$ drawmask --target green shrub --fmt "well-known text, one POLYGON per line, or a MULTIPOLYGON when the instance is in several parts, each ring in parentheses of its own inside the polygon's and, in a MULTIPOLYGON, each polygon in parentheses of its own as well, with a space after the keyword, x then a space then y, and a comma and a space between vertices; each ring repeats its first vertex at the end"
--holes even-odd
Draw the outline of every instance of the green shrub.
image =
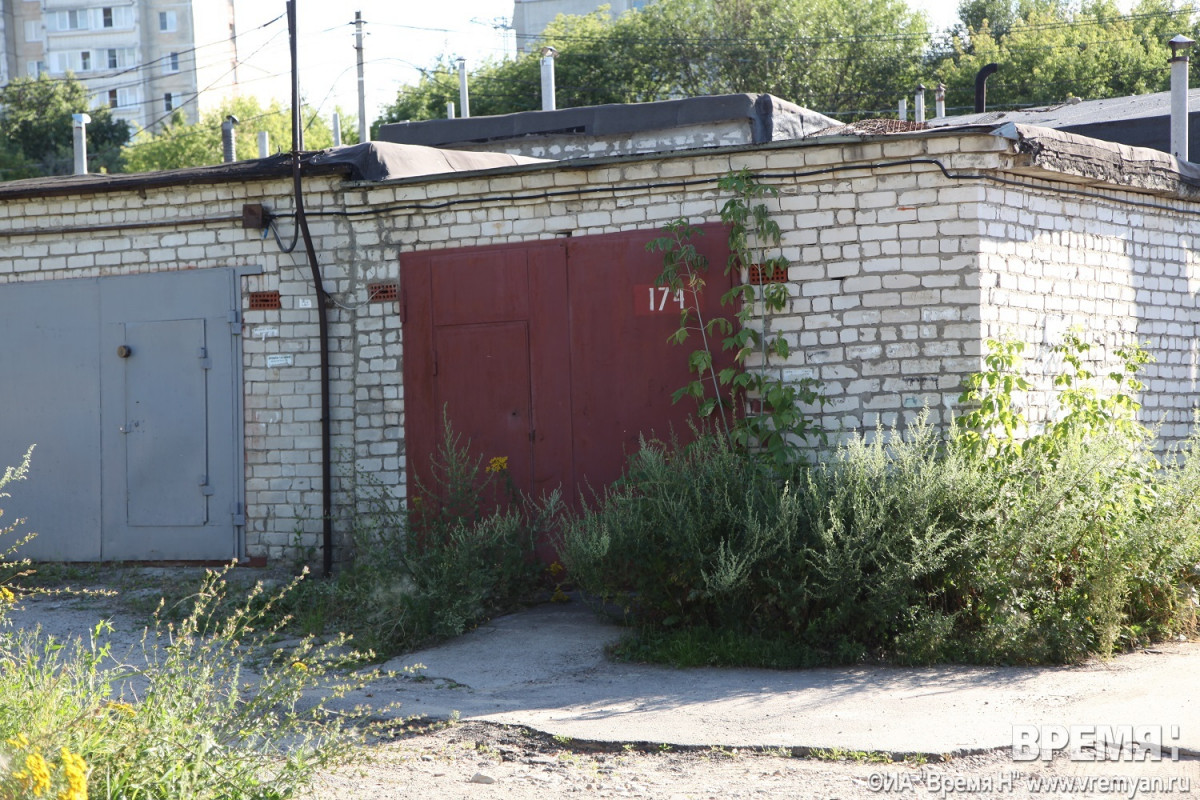
POLYGON ((771 572, 772 564, 787 562, 789 553, 803 552, 802 500, 789 483, 779 483, 772 468, 735 447, 720 433, 704 433, 688 445, 648 441, 631 458, 625 475, 601 497, 596 508, 587 509, 564 525, 560 556, 575 581, 602 602, 619 610, 636 624, 666 627, 737 625, 755 620, 755 610, 763 601, 761 576, 771 572))
POLYGON ((361 504, 354 517, 355 558, 328 581, 311 583, 289 603, 288 610, 300 617, 306 630, 319 631, 330 627, 353 631, 357 640, 384 654, 407 651, 438 638, 457 635, 533 599, 544 586, 545 569, 536 556, 535 547, 554 527, 563 507, 558 492, 536 501, 520 494, 512 485, 504 456, 493 457, 486 463, 447 423, 445 436, 432 468, 433 486, 416 486, 408 508, 368 475, 353 475, 353 492, 361 504))
POLYGON ((1088 349, 1073 335, 1058 349, 1066 368, 1056 381, 1061 415, 1037 431, 1029 431, 1013 394, 1029 387, 1019 377, 1018 345, 994 344, 985 372, 973 378, 963 399, 977 404, 946 437, 920 419, 904 429, 853 437, 815 466, 799 465, 781 476, 715 433, 683 448, 651 442, 632 458, 622 481, 564 530, 562 557, 583 589, 621 611, 638 632, 617 651, 629 657, 684 663, 742 663, 771 666, 884 658, 899 662, 1065 663, 1165 636, 1195 632, 1200 573, 1200 438, 1157 459, 1152 434, 1136 420, 1137 371, 1146 360, 1139 348, 1122 350, 1120 367, 1109 375, 1115 393, 1100 393, 1081 355, 1088 349))

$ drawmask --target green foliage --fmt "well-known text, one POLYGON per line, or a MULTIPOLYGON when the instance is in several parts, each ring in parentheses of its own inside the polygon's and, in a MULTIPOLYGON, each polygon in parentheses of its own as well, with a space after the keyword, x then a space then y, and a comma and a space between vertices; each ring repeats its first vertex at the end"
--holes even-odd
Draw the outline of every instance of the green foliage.
POLYGON ((354 631, 358 640, 385 654, 407 651, 434 639, 457 635, 528 601, 543 587, 544 570, 534 556, 535 542, 553 526, 562 509, 557 491, 539 502, 520 495, 512 486, 504 456, 492 457, 487 464, 446 423, 445 436, 433 466, 433 486, 416 488, 407 508, 367 475, 355 475, 348 487, 361 504, 354 518, 355 558, 330 581, 309 584, 288 606, 306 630, 319 631, 331 628, 354 631))
MULTIPOLYGON (((722 304, 735 306, 736 327, 720 316, 705 322, 699 300, 708 263, 691 242, 701 231, 680 218, 664 226, 664 235, 649 242, 646 250, 663 252, 663 269, 655 283, 684 298, 679 327, 669 340, 681 345, 693 334, 700 336, 700 347, 689 354, 688 365, 697 377, 672 395, 674 403, 687 396, 696 399, 701 420, 716 415, 724 432, 740 447, 763 453, 780 469, 802 457, 802 449, 814 435, 824 441, 825 434, 804 409, 825 404, 817 381, 810 377, 788 382, 772 373, 772 359, 788 360, 792 352, 785 336, 771 334, 771 316, 786 309, 790 301, 788 284, 766 281, 756 288, 752 283, 739 283, 721 297, 722 304), (723 336, 723 348, 734 352, 735 367, 714 370, 713 342, 723 336)), ((719 188, 734 195, 722 206, 721 220, 729 226, 729 254, 724 274, 735 275, 754 264, 766 277, 787 272, 788 260, 778 253, 782 231, 760 199, 778 194, 774 187, 763 185, 744 170, 721 178, 719 188)))
POLYGON ((0 89, 0 137, 5 143, 0 155, 0 179, 71 174, 74 167, 72 114, 87 112, 92 120, 87 127, 89 170, 93 172, 120 172, 123 168, 121 149, 132 133, 129 124, 114 117, 106 107, 93 108, 85 85, 70 75, 62 79, 52 79, 44 75, 36 79, 24 77, 15 78, 0 89))
POLYGON ((969 111, 972 106, 974 74, 987 63, 997 63, 1001 68, 988 84, 988 107, 1008 108, 1064 102, 1071 96, 1089 99, 1163 91, 1168 88, 1169 70, 1163 68, 1170 56, 1166 41, 1179 31, 1195 33, 1194 9, 1186 7, 1175 8, 1171 0, 1140 0, 1126 17, 1113 0, 1087 0, 1080 4, 1043 0, 968 0, 959 6, 963 24, 951 39, 950 49, 932 70, 937 79, 947 84, 947 105, 969 111))
MULTIPOLYGON (((537 45, 513 58, 481 63, 470 75, 470 104, 473 117, 542 109, 541 89, 540 44, 549 44, 562 48, 556 62, 556 99, 558 107, 573 107, 611 103, 643 102, 660 98, 656 83, 652 82, 650 65, 639 58, 648 50, 623 18, 614 24, 606 8, 580 16, 559 16, 548 25, 537 45)), ((447 102, 459 103, 459 84, 457 64, 448 58, 443 59, 426 71, 416 85, 400 87, 395 103, 384 108, 381 118, 374 124, 445 117, 447 102)))
MULTIPOLYGON (((116 654, 104 639, 112 626, 100 621, 87 640, 58 640, 38 628, 13 629, 11 615, 22 613, 21 599, 40 591, 22 585, 32 572, 28 561, 10 561, 13 547, 7 547, 0 562, 0 797, 118 798, 136 800, 156 798, 264 800, 294 796, 310 782, 318 770, 350 761, 365 737, 382 731, 359 711, 330 710, 328 702, 375 679, 375 672, 355 672, 370 655, 349 650, 347 637, 338 635, 319 643, 308 637, 289 647, 275 644, 287 620, 275 614, 276 606, 296 590, 301 578, 269 595, 260 584, 236 604, 229 599, 223 571, 210 571, 180 622, 168 623, 156 616, 156 625, 144 635, 142 652, 116 654)), ((31 457, 28 452, 20 465, 0 475, 0 498, 8 484, 25 478, 31 457)), ((0 535, 12 535, 15 523, 0 530, 0 535)))
MULTIPOLYGON (((228 101, 205 114, 198 122, 188 123, 182 112, 178 110, 157 134, 141 131, 123 151, 126 167, 130 172, 142 172, 218 164, 223 160, 221 124, 230 113, 240 120, 235 129, 236 148, 239 159, 256 158, 258 154, 257 133, 267 131, 273 152, 290 152, 292 136, 290 111, 274 101, 264 108, 254 97, 240 97, 228 101)), ((331 147, 333 139, 328 122, 307 107, 301 117, 305 120, 305 150, 317 150, 331 147)))
POLYGON ((626 476, 592 509, 565 527, 561 555, 582 589, 626 616, 638 633, 616 649, 625 657, 685 664, 712 663, 787 666, 886 658, 899 662, 1065 663, 1164 637, 1195 632, 1200 595, 1200 436, 1156 460, 1153 436, 1136 421, 1137 372, 1147 359, 1136 346, 1119 350, 1120 365, 1106 377, 1114 391, 1102 392, 1083 357, 1087 346, 1073 334, 1056 350, 1063 367, 1055 383, 1059 413, 1035 436, 1027 436, 1019 394, 1030 387, 1020 376, 1019 344, 993 343, 985 371, 969 380, 965 398, 976 405, 946 437, 920 419, 903 430, 853 437, 817 466, 796 465, 788 475, 747 457, 713 434, 683 448, 649 443, 632 459, 626 476))
POLYGON ((373 673, 346 674, 370 654, 349 653, 344 636, 319 644, 308 638, 291 648, 271 644, 282 624, 263 624, 274 604, 294 588, 294 584, 267 598, 259 585, 231 615, 214 613, 226 605, 223 572, 210 572, 186 617, 179 624, 159 625, 147 635, 145 652, 117 659, 104 639, 109 624, 99 622, 88 641, 59 641, 38 630, 0 633, 0 744, 0 748, 22 758, 49 758, 65 750, 81 758, 88 775, 88 796, 111 798, 286 798, 304 788, 319 769, 346 762, 369 732, 361 712, 331 712, 325 702, 372 681, 373 673), (258 662, 254 674, 244 670, 251 660, 258 662))
POLYGON ((587 509, 564 525, 561 547, 562 561, 578 584, 636 624, 662 628, 733 625, 750 618, 761 600, 748 577, 761 574, 789 553, 800 552, 801 497, 758 462, 732 446, 724 435, 708 434, 685 446, 649 441, 631 458, 625 476, 607 492, 597 508, 587 509))
MULTIPOLYGON (((581 17, 558 17, 528 50, 511 59, 480 64, 470 73, 472 113, 478 116, 540 109, 539 49, 543 44, 556 47, 558 107, 649 101, 714 94, 767 92, 823 113, 848 120, 893 115, 897 97, 910 95, 915 84, 945 82, 950 114, 972 111, 975 73, 993 61, 1002 69, 989 83, 989 107, 1023 107, 1062 102, 1070 96, 1092 99, 1165 90, 1168 80, 1166 41, 1177 33, 1199 34, 1194 8, 1168 0, 1140 0, 1124 14, 1115 0, 963 0, 959 6, 960 22, 946 38, 931 36, 925 17, 900 0, 658 0, 614 19, 606 7, 581 17)), ((457 70, 445 57, 414 86, 404 86, 379 123, 444 117, 447 101, 458 101, 457 70)))
MULTIPOLYGON (((541 109, 539 51, 543 44, 557 48, 556 81, 558 107, 664 100, 675 97, 764 91, 827 113, 891 106, 894 87, 913 85, 920 73, 926 36, 925 20, 899 0, 659 0, 613 19, 606 6, 586 16, 560 16, 552 22, 529 50, 510 60, 486 63, 473 70, 470 80, 473 116, 541 109), (858 36, 840 35, 853 30, 858 36)), ((395 104, 386 108, 380 123, 444 117, 447 101, 458 101, 457 70, 447 58, 425 72, 416 86, 401 87, 395 104)))

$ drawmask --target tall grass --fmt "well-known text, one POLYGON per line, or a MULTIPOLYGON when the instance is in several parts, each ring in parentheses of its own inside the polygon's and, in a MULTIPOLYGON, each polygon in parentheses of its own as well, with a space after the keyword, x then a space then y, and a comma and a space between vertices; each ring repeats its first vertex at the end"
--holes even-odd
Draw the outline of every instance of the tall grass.
POLYGON ((486 459, 448 425, 433 466, 431 486, 415 486, 408 507, 368 475, 349 476, 361 506, 353 519, 354 557, 332 580, 309 583, 289 599, 287 607, 310 632, 332 629, 355 631, 356 640, 383 654, 404 652, 437 639, 458 635, 501 613, 508 612, 534 600, 546 586, 546 570, 534 553, 537 542, 548 535, 562 512, 559 493, 535 500, 515 490, 503 455, 486 459))
MULTIPOLYGON (((20 582, 32 569, 7 546, 0 557, 0 798, 92 798, 211 800, 286 798, 306 786, 319 768, 352 760, 363 740, 381 726, 368 724, 365 711, 330 710, 329 701, 371 681, 375 674, 358 670, 371 655, 350 650, 344 635, 283 648, 274 643, 287 620, 274 611, 301 579, 268 596, 260 586, 236 602, 229 601, 223 571, 209 571, 185 616, 178 622, 161 621, 143 635, 141 647, 129 653, 115 653, 106 638, 112 626, 100 620, 87 638, 56 638, 39 628, 17 629, 11 624, 29 593, 20 582)), ((0 491, 27 474, 28 454, 20 467, 7 470, 0 480, 0 491)), ((17 536, 16 523, 10 523, 0 534, 17 536)))

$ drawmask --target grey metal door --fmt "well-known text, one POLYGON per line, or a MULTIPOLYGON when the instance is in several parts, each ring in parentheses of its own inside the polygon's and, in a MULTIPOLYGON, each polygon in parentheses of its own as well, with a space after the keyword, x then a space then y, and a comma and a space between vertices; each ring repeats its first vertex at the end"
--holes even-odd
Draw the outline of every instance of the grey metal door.
POLYGON ((19 487, 20 509, 40 536, 28 547, 28 555, 43 560, 225 560, 238 556, 241 494, 239 361, 235 307, 237 281, 232 270, 199 270, 147 275, 49 283, 35 291, 23 286, 0 286, 0 314, 31 298, 39 301, 44 328, 55 332, 51 338, 22 337, 32 356, 22 364, 22 378, 31 378, 35 388, 22 411, 0 421, 0 451, 9 462, 25 436, 37 442, 32 479, 19 487), (91 476, 93 491, 78 501, 72 515, 54 514, 56 498, 73 490, 41 468, 44 449, 72 461, 71 473, 91 476), (47 355, 70 353, 79 367, 66 385, 46 377, 55 370, 47 355), (75 418, 86 422, 66 425, 75 436, 61 435, 59 425, 75 418))
MULTIPOLYGON (((30 475, 27 481, 7 487, 11 498, 0 498, 0 528, 24 516, 28 521, 21 531, 37 531, 40 535, 17 553, 44 560, 93 561, 101 558, 100 382, 97 343, 99 316, 95 280, 74 280, 0 285, 0 467, 14 465, 30 445, 36 445, 30 475)), ((8 537, 0 539, 0 553, 16 542, 8 537)))

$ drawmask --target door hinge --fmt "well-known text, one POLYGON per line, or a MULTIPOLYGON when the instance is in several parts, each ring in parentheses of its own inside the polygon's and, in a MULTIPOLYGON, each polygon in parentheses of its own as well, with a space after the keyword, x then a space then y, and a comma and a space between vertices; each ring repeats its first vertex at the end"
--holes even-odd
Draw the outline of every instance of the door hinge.
POLYGON ((240 503, 231 504, 232 523, 236 526, 245 526, 245 516, 242 504, 240 503))
POLYGON ((240 311, 237 309, 229 310, 227 318, 229 322, 232 335, 242 335, 242 324, 240 311))
POLYGON ((208 355, 206 347, 200 347, 197 352, 197 356, 200 360, 201 368, 206 370, 211 368, 212 364, 211 359, 208 355))
POLYGON ((399 309, 400 322, 403 324, 407 322, 407 302, 408 294, 403 284, 400 288, 399 309))
POLYGON ((211 496, 215 493, 215 489, 208 483, 208 479, 206 475, 202 475, 199 479, 199 485, 202 496, 211 496))

